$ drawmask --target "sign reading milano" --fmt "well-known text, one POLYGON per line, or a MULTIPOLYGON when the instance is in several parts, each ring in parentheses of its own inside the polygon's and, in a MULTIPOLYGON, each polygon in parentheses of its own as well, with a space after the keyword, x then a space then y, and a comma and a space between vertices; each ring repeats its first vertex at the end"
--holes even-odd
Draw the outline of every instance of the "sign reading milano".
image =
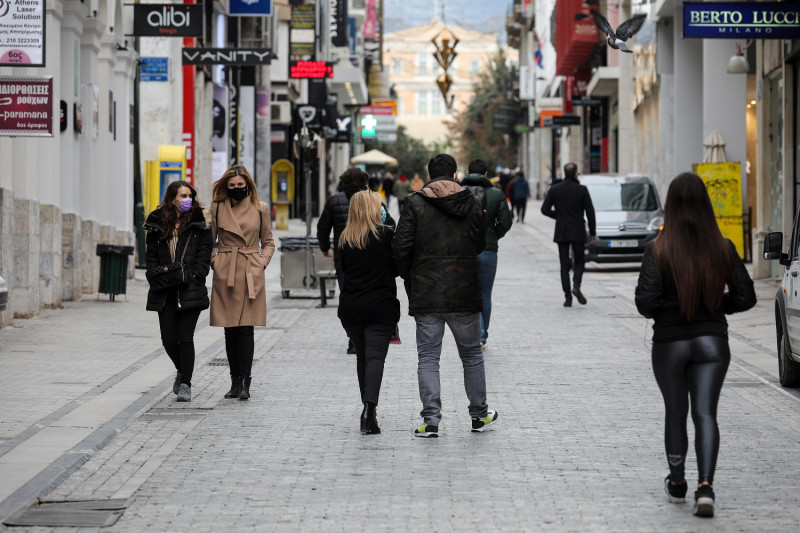
POLYGON ((185 37, 203 37, 203 4, 134 4, 133 35, 138 36, 185 37))

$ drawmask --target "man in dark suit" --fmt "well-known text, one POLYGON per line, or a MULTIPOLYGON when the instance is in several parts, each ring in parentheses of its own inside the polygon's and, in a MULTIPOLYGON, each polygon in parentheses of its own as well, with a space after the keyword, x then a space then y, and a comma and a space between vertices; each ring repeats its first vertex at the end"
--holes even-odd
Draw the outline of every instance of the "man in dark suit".
POLYGON ((561 281, 565 297, 564 307, 571 307, 573 294, 581 304, 586 305, 586 299, 580 289, 585 264, 584 247, 586 240, 584 211, 589 225, 590 243, 596 240, 596 225, 594 208, 588 189, 579 183, 577 177, 577 166, 573 163, 569 163, 564 166, 565 180, 551 187, 543 203, 541 213, 556 220, 554 238, 559 250, 561 281), (572 291, 570 287, 569 272, 571 267, 574 266, 572 291), (575 264, 571 265, 569 254, 571 246, 575 264))

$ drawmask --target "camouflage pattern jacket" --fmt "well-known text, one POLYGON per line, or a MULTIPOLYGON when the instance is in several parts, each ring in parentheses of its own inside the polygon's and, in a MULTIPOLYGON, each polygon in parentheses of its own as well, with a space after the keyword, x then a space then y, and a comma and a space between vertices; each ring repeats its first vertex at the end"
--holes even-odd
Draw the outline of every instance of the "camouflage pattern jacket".
POLYGON ((482 251, 484 240, 481 205, 469 189, 464 188, 449 177, 432 179, 421 191, 408 196, 393 239, 393 254, 398 273, 404 280, 409 302, 409 314, 452 313, 476 313, 482 310, 482 298, 478 270, 477 255, 482 251))

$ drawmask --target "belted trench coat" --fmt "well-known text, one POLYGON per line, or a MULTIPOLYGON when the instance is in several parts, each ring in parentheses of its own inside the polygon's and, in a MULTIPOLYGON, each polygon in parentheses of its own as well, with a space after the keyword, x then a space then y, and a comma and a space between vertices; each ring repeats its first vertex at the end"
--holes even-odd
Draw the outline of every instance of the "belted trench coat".
POLYGON ((210 315, 210 325, 220 327, 255 326, 266 326, 265 270, 275 251, 269 212, 266 204, 261 201, 261 211, 255 208, 248 198, 234 205, 229 198, 218 204, 212 202, 211 211, 213 216, 212 233, 215 242, 212 257, 213 276, 210 315))

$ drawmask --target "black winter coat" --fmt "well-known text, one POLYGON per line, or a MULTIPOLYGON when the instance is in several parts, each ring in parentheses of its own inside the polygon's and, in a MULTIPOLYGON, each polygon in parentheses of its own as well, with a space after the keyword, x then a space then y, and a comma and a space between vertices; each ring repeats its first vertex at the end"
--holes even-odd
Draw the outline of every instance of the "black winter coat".
POLYGON ((588 189, 576 180, 569 178, 552 186, 545 198, 541 210, 542 214, 556 220, 553 242, 586 242, 586 231, 584 223, 584 211, 588 223, 590 236, 596 236, 596 228, 595 213, 588 189))
MULTIPOLYGON (((164 307, 168 294, 172 291, 178 290, 178 309, 205 309, 209 307, 209 298, 205 280, 209 272, 212 248, 211 213, 206 207, 202 206, 193 209, 190 222, 184 229, 178 240, 175 253, 177 261, 186 249, 184 261, 188 264, 192 274, 192 280, 188 284, 177 289, 156 290, 151 288, 148 293, 146 310, 160 312, 164 307)), ((159 208, 150 213, 143 228, 147 231, 146 242, 146 263, 147 269, 161 265, 167 265, 173 262, 170 256, 169 241, 162 238, 161 217, 162 210, 159 208)))
POLYGON ((486 201, 486 209, 484 222, 486 229, 486 241, 484 250, 498 252, 498 240, 508 232, 512 225, 513 217, 509 209, 504 194, 485 176, 478 174, 470 174, 461 181, 461 185, 470 188, 475 195, 474 187, 483 187, 486 201))
POLYGON ((396 325, 400 318, 400 305, 396 296, 397 292, 395 279, 397 275, 392 258, 392 242, 394 231, 390 226, 380 226, 377 238, 370 233, 365 249, 356 249, 346 246, 341 249, 341 267, 344 274, 344 281, 339 300, 338 315, 344 328, 351 327, 378 324, 396 325))
POLYGON ((654 319, 653 332, 653 342, 668 342, 708 335, 712 336, 727 337, 727 322, 724 315, 748 310, 756 304, 756 297, 753 282, 737 252, 733 243, 729 241, 734 263, 734 278, 733 283, 724 294, 721 307, 711 312, 701 303, 690 321, 681 315, 677 292, 671 277, 660 274, 656 265, 651 245, 646 248, 643 258, 635 294, 635 302, 638 310, 644 317, 654 319))
MULTIPOLYGON (((335 270, 340 271, 341 260, 338 245, 339 239, 347 223, 350 199, 354 194, 364 189, 354 184, 346 184, 342 191, 331 196, 326 202, 317 224, 317 237, 321 251, 326 252, 333 248, 335 270), (333 230, 333 243, 330 239, 331 230, 333 230)), ((395 220, 387 213, 386 225, 395 226, 395 220)))
POLYGON ((470 190, 462 187, 450 178, 436 178, 428 183, 422 190, 408 197, 393 240, 393 252, 398 274, 404 279, 409 302, 409 314, 450 313, 473 313, 482 311, 482 294, 478 271, 477 255, 483 250, 484 239, 481 206, 470 190))

